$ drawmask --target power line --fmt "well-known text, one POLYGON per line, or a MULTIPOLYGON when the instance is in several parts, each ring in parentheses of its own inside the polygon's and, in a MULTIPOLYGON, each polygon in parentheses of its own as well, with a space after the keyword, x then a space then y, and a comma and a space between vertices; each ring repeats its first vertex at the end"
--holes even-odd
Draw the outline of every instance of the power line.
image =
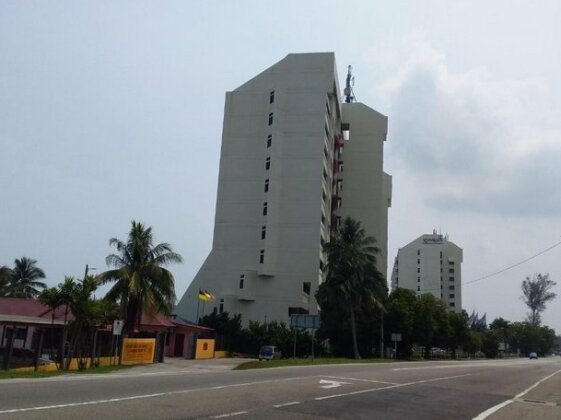
POLYGON ((500 270, 484 276, 467 282, 462 282, 462 286, 478 282, 494 276, 502 273, 516 267, 521 265, 553 249, 560 245, 561 245, 561 241, 560 241, 534 255, 519 262, 509 266, 500 270))
MULTIPOLYGON (((511 269, 521 265, 539 256, 544 254, 560 245, 561 245, 561 241, 541 251, 534 255, 516 263, 497 271, 481 277, 476 279, 461 283, 461 287, 481 281, 497 275, 507 271, 511 269)), ((437 289, 422 289, 421 292, 429 292, 443 290, 441 287, 437 289)))

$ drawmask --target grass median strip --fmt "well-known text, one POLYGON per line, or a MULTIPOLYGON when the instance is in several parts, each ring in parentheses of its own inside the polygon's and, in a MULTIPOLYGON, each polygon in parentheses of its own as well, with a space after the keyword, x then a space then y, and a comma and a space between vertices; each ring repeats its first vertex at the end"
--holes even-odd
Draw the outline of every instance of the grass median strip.
POLYGON ((234 369, 239 370, 256 369, 267 368, 297 366, 314 366, 319 365, 342 364, 362 364, 385 363, 390 363, 394 360, 386 359, 359 359, 337 358, 318 358, 312 359, 309 358, 305 359, 285 359, 265 361, 254 361, 243 363, 234 369))

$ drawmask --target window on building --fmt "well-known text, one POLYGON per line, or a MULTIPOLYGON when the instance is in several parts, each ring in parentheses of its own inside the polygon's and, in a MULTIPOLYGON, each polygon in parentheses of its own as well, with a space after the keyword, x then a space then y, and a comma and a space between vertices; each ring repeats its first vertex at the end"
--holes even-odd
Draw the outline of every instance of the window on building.
POLYGON ((323 170, 323 179, 326 180, 327 180, 328 176, 327 170, 324 167, 323 170))
POLYGON ((269 157, 266 158, 265 169, 268 170, 270 169, 271 162, 271 158, 269 157))
POLYGON ((450 293, 449 296, 449 298, 453 299, 454 297, 455 299, 455 294, 454 293, 450 293))
POLYGON ((259 260, 260 264, 263 264, 264 262, 265 251, 264 250, 260 250, 260 256, 259 260))
POLYGON ((420 264, 420 259, 417 259, 417 264, 420 264))
POLYGON ((420 273, 420 268, 417 268, 417 273, 420 273))
POLYGON ((224 299, 220 299, 219 312, 220 314, 223 313, 224 309, 224 299))
POLYGON ((450 285, 449 288, 449 290, 455 290, 455 286, 454 285, 450 285))
POLYGON ((289 317, 293 315, 302 314, 309 314, 309 311, 306 309, 299 307, 289 307, 288 309, 288 313, 289 317))
POLYGON ((267 206, 268 208, 268 204, 269 203, 265 202, 263 204, 263 210, 262 214, 265 216, 267 215, 268 211, 267 206))
POLYGON ((269 102, 270 104, 274 103, 275 95, 275 91, 271 91, 270 94, 269 102))
POLYGON ((449 271, 449 273, 454 273, 455 272, 454 268, 450 268, 449 271))
POLYGON ((303 282, 303 293, 309 296, 311 292, 311 282, 303 282))
POLYGON ((454 282, 455 280, 456 279, 452 276, 450 276, 449 279, 449 281, 454 282))
POLYGON ((272 136, 271 134, 267 136, 267 148, 270 148, 272 144, 272 136))
POLYGON ((453 265, 456 263, 453 261, 449 261, 449 265, 453 265))
POLYGON ((270 127, 273 123, 273 113, 269 113, 268 120, 268 124, 270 127))
POLYGON ((440 253, 440 259, 442 259, 443 254, 441 250, 440 253))
MULTIPOLYGON (((337 201, 336 203, 337 209, 340 209, 342 205, 342 199, 341 197, 337 197, 337 201)), ((337 221, 340 222, 340 221, 341 220, 337 221)))
POLYGON ((320 260, 319 264, 319 268, 322 272, 324 268, 324 264, 322 260, 320 260))
POLYGON ((420 286, 417 286, 417 291, 420 292, 421 288, 420 286))
POLYGON ((269 179, 266 179, 265 182, 264 188, 264 192, 268 192, 269 190, 269 179))
POLYGON ((420 277, 417 277, 417 282, 420 283, 421 279, 420 277))
POLYGON ((417 255, 420 256, 421 254, 421 250, 417 250, 417 255))
POLYGON ((343 173, 344 167, 343 162, 339 162, 339 172, 342 173, 343 173))
POLYGON ((266 226, 262 226, 261 233, 261 239, 265 239, 266 235, 266 226))
POLYGON ((454 302, 450 302, 449 306, 451 307, 455 307, 455 303, 454 302))
POLYGON ((14 339, 19 340, 25 340, 27 336, 27 328, 21 328, 15 327, 15 331, 13 327, 6 327, 6 333, 10 332, 10 333, 14 334, 14 339))
POLYGON ((240 276, 239 283, 239 288, 242 289, 244 288, 245 274, 241 274, 240 276))

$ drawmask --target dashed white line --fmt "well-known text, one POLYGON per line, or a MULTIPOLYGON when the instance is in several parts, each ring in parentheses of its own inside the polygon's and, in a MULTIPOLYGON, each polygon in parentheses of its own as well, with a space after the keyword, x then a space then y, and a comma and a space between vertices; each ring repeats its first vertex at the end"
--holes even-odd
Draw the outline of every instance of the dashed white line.
POLYGON ((240 411, 238 412, 229 413, 213 416, 209 417, 212 418, 217 418, 215 419, 222 418, 231 417, 249 413, 246 411, 240 411))
POLYGON ((294 377, 290 378, 267 380, 250 382, 211 387, 194 389, 187 389, 160 393, 146 394, 117 398, 88 401, 53 405, 10 409, 6 410, 0 410, 0 414, 19 413, 24 412, 45 410, 92 405, 112 403, 126 401, 176 395, 204 391, 248 386, 276 382, 299 380, 306 378, 304 377, 294 377))
POLYGON ((298 401, 292 401, 294 402, 289 402, 281 404, 275 405, 273 405, 274 408, 278 408, 300 404, 300 402, 298 401))
POLYGON ((336 376, 320 376, 322 377, 335 379, 348 380, 356 381, 361 382, 378 383, 392 385, 398 385, 398 383, 392 382, 383 381, 367 379, 359 378, 342 377, 336 376))

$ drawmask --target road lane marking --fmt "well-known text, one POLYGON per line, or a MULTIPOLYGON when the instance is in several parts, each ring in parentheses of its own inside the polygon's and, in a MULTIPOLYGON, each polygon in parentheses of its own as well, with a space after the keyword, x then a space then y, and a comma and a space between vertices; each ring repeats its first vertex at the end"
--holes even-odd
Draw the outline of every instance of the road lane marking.
POLYGON ((300 402, 298 401, 292 401, 294 402, 289 402, 281 404, 273 405, 274 408, 278 408, 300 404, 300 402))
POLYGON ((337 394, 321 397, 314 398, 318 401, 335 398, 372 392, 380 391, 390 389, 398 388, 420 384, 451 379, 459 378, 469 376, 472 374, 464 374, 462 375, 457 375, 446 377, 436 378, 418 381, 400 384, 390 385, 385 387, 373 388, 345 393, 337 394))
POLYGON ((377 383, 392 385, 396 385, 399 384, 395 382, 391 382, 375 380, 359 378, 344 377, 334 376, 324 376, 322 377, 329 378, 338 379, 356 381, 362 382, 377 383))
POLYGON ((320 385, 321 388, 325 388, 326 389, 340 387, 340 386, 346 384, 350 384, 346 382, 341 382, 337 381, 320 379, 319 381, 320 385))
POLYGON ((511 399, 507 400, 492 407, 486 410, 472 419, 474 420, 483 420, 492 414, 515 401, 518 400, 530 391, 538 386, 543 382, 549 379, 555 375, 561 372, 561 369, 560 369, 545 377, 541 379, 531 386, 525 390, 515 396, 511 399))
POLYGON ((229 413, 208 417, 211 418, 217 418, 215 419, 222 418, 231 417, 249 413, 246 411, 241 411, 237 412, 229 413))
POLYGON ((394 371, 405 371, 412 370, 443 369, 455 368, 476 367, 513 367, 511 366, 517 367, 522 365, 531 364, 535 364, 535 361, 526 361, 522 362, 518 360, 514 361, 509 361, 501 362, 503 361, 475 362, 456 362, 450 362, 450 364, 442 365, 433 365, 430 361, 428 365, 422 366, 395 368, 391 369, 394 371))
POLYGON ((5 414, 44 410, 57 409, 71 407, 94 405, 136 400, 142 399, 153 398, 198 392, 202 391, 217 390, 239 387, 289 381, 306 379, 309 377, 291 377, 293 378, 288 378, 258 381, 227 385, 217 386, 204 388, 188 389, 157 393, 136 395, 125 397, 97 400, 79 402, 42 406, 19 408, 4 410, 0 410, 0 414, 5 414))

